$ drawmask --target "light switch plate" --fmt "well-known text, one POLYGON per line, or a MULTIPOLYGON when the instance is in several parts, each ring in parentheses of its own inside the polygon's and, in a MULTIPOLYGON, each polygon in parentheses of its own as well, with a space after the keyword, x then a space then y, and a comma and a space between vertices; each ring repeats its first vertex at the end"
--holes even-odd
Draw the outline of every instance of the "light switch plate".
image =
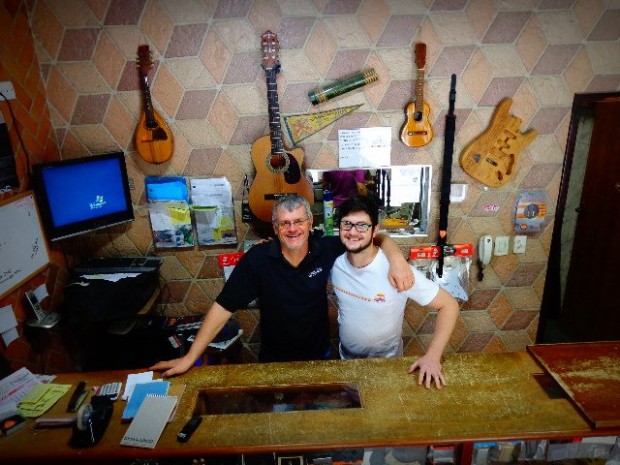
POLYGON ((467 191, 467 184, 463 184, 453 183, 450 187, 450 194, 449 198, 451 203, 460 203, 464 201, 466 197, 467 191))
POLYGON ((496 236, 495 241, 494 256, 504 256, 508 254, 509 250, 509 236, 496 236))
POLYGON ((518 254, 525 253, 526 251, 527 237, 526 235, 516 235, 515 237, 514 235, 513 246, 513 253, 518 254))

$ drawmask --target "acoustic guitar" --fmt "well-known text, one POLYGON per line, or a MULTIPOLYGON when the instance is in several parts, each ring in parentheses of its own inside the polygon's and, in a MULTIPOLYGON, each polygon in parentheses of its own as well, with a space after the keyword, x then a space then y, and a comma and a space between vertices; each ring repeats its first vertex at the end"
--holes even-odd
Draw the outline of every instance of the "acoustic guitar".
POLYGON ((168 126, 161 116, 154 110, 149 87, 148 74, 153 65, 150 51, 148 45, 141 45, 138 49, 137 65, 139 73, 141 89, 143 96, 143 112, 138 123, 135 135, 135 143, 137 151, 141 158, 150 163, 159 164, 167 161, 172 157, 174 145, 172 134, 168 126))
POLYGON ((428 144, 433 139, 433 130, 429 120, 430 106, 424 100, 424 70, 426 59, 426 44, 417 42, 415 45, 414 52, 417 71, 417 77, 415 83, 415 100, 407 105, 405 112, 406 114, 406 120, 401 131, 401 141, 406 145, 412 147, 420 147, 428 144))
POLYGON ((514 176, 519 156, 522 150, 529 145, 537 135, 537 131, 532 128, 523 133, 520 130, 522 119, 508 113, 513 99, 505 98, 497 105, 488 128, 465 147, 460 156, 460 165, 466 173, 475 179, 490 187, 499 187, 505 184, 514 176))
POLYGON ((275 33, 268 31, 261 35, 262 55, 262 66, 265 72, 267 85, 270 134, 255 141, 251 149, 251 157, 256 170, 256 175, 250 188, 248 200, 250 208, 255 217, 263 221, 271 222, 273 205, 278 198, 287 194, 296 193, 307 199, 312 206, 314 199, 313 187, 302 172, 303 151, 298 148, 288 151, 283 146, 276 78, 280 70, 280 65, 278 56, 279 44, 275 33))

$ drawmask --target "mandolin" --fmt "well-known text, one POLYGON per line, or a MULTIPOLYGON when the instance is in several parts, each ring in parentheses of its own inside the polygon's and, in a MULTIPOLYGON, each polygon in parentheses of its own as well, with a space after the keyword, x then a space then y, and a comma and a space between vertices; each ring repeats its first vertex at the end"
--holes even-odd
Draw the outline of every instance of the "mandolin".
POLYGON ((405 112, 406 114, 406 120, 401 131, 401 141, 406 145, 412 147, 418 147, 426 145, 433 139, 433 131, 429 120, 430 106, 424 100, 424 70, 426 59, 426 44, 417 42, 415 45, 415 62, 417 70, 417 77, 415 83, 415 100, 407 105, 405 112))
POLYGON ((271 222, 273 205, 278 198, 287 194, 296 193, 307 199, 312 206, 314 199, 314 195, 312 187, 302 171, 303 151, 298 148, 288 151, 283 146, 277 89, 276 76, 280 69, 280 65, 278 57, 279 45, 277 37, 273 32, 267 31, 261 36, 262 56, 262 66, 266 75, 268 102, 270 135, 257 139, 251 149, 251 157, 256 170, 256 175, 250 188, 248 200, 250 208, 255 217, 263 221, 271 222))
POLYGON ((137 151, 141 158, 150 163, 158 164, 166 162, 171 158, 174 146, 172 134, 168 126, 161 116, 154 110, 149 88, 148 73, 153 65, 150 51, 148 45, 141 45, 138 49, 137 65, 140 79, 140 83, 143 96, 143 112, 138 123, 135 135, 135 143, 137 151))
POLYGON ((516 163, 521 152, 537 135, 537 131, 531 128, 524 133, 520 132, 521 119, 508 113, 513 99, 505 98, 497 105, 488 128, 465 147, 460 156, 460 165, 466 173, 475 179, 490 187, 500 187, 512 178, 516 170, 516 163))

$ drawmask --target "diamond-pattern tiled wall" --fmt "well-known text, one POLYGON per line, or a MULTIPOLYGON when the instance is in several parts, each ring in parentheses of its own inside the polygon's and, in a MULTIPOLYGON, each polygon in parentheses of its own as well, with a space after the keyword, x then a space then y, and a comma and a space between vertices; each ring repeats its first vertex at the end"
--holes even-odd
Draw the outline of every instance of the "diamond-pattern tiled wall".
MULTIPOLYGON (((451 351, 519 351, 535 339, 573 93, 619 90, 620 86, 620 4, 608 0, 532 0, 495 2, 484 0, 247 0, 243 1, 155 0, 33 0, 26 3, 58 145, 64 158, 123 148, 128 154, 138 220, 128 228, 90 237, 92 252, 104 254, 152 252, 150 232, 144 204, 143 177, 150 174, 225 175, 231 182, 238 201, 244 175, 254 173, 249 154, 251 144, 268 130, 266 88, 260 64, 260 34, 269 28, 278 34, 281 46, 278 88, 282 115, 311 112, 362 103, 362 108, 302 142, 308 168, 337 167, 337 129, 379 126, 393 127, 392 164, 431 163, 435 172, 432 224, 437 225, 438 193, 450 75, 457 74, 457 128, 452 180, 470 185, 465 203, 450 205, 449 240, 476 243, 479 236, 512 234, 514 201, 522 190, 544 190, 551 202, 546 230, 529 238, 527 254, 495 257, 482 282, 471 279, 469 301, 464 304, 450 347, 451 351), (539 135, 520 157, 515 178, 500 189, 488 189, 465 174, 457 164, 460 150, 485 129, 498 102, 509 95, 514 101, 511 111, 524 120, 522 129, 535 126, 539 135), (175 139, 175 153, 169 164, 153 165, 143 162, 134 151, 132 136, 142 107, 134 59, 139 44, 150 44, 156 65, 150 75, 155 106, 171 126, 175 139), (414 72, 412 46, 417 40, 427 43, 425 96, 431 105, 436 138, 426 147, 413 150, 400 143, 397 136, 404 119, 403 108, 412 96, 414 72), (307 92, 323 83, 370 66, 376 68, 380 81, 315 108, 308 101, 307 92)), ((223 284, 214 256, 222 250, 198 249, 167 254, 163 272, 168 287, 167 314, 204 312, 223 284)), ((407 352, 416 354, 428 344, 435 315, 412 305, 406 317, 407 352)), ((257 315, 250 311, 238 315, 248 336, 246 360, 254 359, 257 315)), ((402 241, 403 252, 416 243, 434 242, 437 232, 433 225, 428 241, 402 241)), ((240 237, 255 237, 253 230, 238 222, 240 237)))

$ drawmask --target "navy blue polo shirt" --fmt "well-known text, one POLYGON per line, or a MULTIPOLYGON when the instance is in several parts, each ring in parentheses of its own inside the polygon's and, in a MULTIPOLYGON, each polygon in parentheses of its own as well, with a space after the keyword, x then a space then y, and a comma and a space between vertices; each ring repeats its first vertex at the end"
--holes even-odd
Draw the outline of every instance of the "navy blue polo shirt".
POLYGON ((335 259, 346 250, 337 236, 315 238, 311 236, 309 243, 309 252, 296 269, 283 257, 278 239, 269 242, 255 245, 248 250, 236 266, 216 300, 222 307, 232 312, 245 307, 255 298, 259 298, 261 341, 261 351, 259 357, 260 362, 281 361, 314 360, 323 358, 329 344, 326 285, 335 259))

